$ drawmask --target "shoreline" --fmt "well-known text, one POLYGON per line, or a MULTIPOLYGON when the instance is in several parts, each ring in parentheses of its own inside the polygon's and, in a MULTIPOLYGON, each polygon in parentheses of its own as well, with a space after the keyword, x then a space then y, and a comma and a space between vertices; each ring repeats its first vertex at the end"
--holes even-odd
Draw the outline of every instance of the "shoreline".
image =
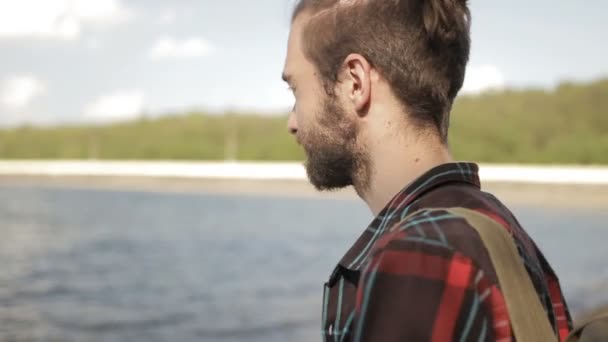
MULTIPOLYGON (((360 200, 352 187, 337 191, 320 193, 306 180, 297 179, 287 180, 225 179, 168 177, 106 176, 58 176, 0 175, 0 186, 34 187, 109 191, 135 191, 140 192, 210 194, 297 198, 337 199, 346 200, 360 200)), ((608 185, 572 184, 547 184, 486 181, 482 183, 482 189, 492 193, 508 205, 537 205, 557 207, 608 208, 608 185)))

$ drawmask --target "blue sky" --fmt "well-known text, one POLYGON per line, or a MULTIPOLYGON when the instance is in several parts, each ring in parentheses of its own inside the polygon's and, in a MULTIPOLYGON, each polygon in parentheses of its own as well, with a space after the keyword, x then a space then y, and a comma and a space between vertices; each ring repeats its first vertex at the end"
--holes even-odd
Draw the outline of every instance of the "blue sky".
MULTIPOLYGON (((143 111, 152 115, 197 108, 220 112, 226 110, 243 110, 277 113, 285 112, 292 102, 292 97, 280 79, 293 0, 19 0, 0 0, 0 125, 105 122, 133 118, 143 111)), ((608 76, 608 45, 603 43, 608 35, 608 2, 601 0, 574 1, 472 0, 473 25, 472 32, 473 48, 464 92, 475 93, 491 87, 552 87, 562 80, 586 81, 608 76)))

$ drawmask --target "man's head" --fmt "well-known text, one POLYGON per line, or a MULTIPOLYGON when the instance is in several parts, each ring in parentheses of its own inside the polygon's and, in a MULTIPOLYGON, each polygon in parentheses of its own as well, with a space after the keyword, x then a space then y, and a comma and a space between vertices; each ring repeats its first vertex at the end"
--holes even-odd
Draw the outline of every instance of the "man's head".
POLYGON ((364 190, 373 168, 372 161, 373 145, 381 144, 382 137, 402 127, 414 128, 401 134, 433 135, 441 144, 446 144, 449 116, 452 104, 463 83, 470 45, 469 31, 470 14, 465 0, 300 0, 294 11, 284 74, 284 78, 294 90, 296 103, 289 119, 289 128, 303 147, 307 156, 306 168, 311 182, 319 189, 335 189, 353 184, 364 190), (399 117, 386 116, 388 110, 399 117))

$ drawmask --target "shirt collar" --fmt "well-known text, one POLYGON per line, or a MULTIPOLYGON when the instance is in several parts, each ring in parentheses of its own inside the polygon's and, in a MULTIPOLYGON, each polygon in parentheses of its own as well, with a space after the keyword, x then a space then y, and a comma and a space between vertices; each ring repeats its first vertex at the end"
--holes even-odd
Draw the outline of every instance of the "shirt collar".
POLYGON ((410 205, 424 194, 436 188, 446 184, 455 182, 471 185, 480 189, 480 182, 478 174, 478 166, 473 163, 458 162, 442 164, 433 168, 426 172, 408 185, 399 192, 393 198, 374 219, 349 250, 348 250, 339 263, 338 268, 354 271, 358 271, 369 253, 373 244, 383 232, 390 227, 386 227, 388 222, 393 221, 392 219, 398 212, 399 216, 410 205))

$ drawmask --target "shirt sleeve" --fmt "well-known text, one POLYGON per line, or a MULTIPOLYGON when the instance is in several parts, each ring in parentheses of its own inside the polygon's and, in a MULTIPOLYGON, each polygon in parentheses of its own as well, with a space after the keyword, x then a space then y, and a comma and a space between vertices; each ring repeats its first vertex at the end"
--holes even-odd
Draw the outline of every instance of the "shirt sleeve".
POLYGON ((385 235, 378 241, 369 261, 363 269, 360 283, 357 290, 356 319, 354 329, 354 341, 499 341, 511 341, 511 329, 504 299, 496 283, 491 281, 473 259, 454 250, 448 243, 450 237, 437 231, 437 227, 430 223, 426 226, 420 225, 410 233, 398 230, 385 235))

